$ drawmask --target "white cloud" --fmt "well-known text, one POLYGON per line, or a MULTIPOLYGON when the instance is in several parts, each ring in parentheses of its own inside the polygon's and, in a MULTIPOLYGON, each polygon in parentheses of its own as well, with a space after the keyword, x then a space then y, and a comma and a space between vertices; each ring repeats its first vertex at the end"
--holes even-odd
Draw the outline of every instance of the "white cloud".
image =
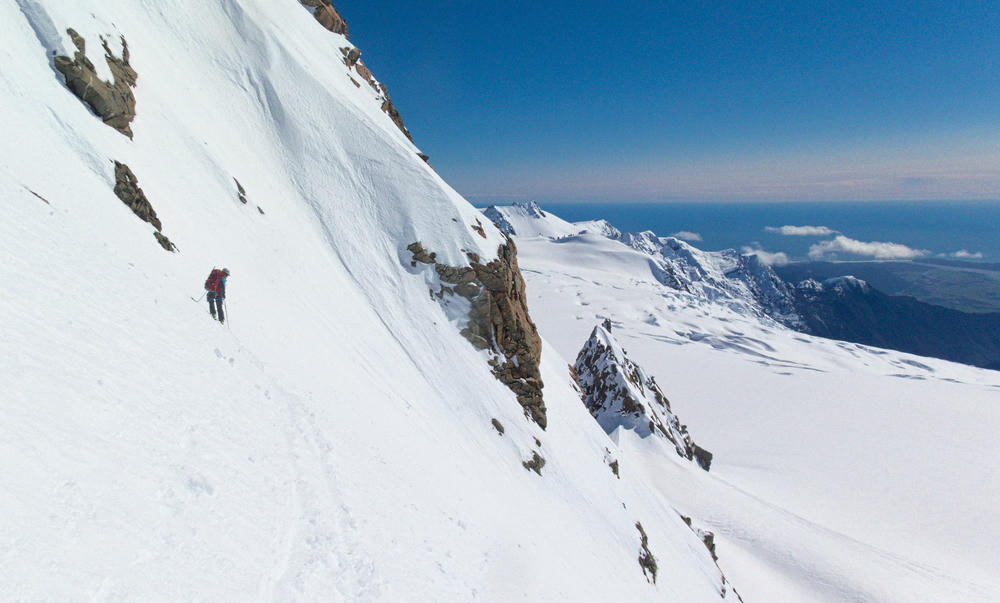
POLYGON ((800 226, 786 225, 779 227, 768 226, 764 230, 768 232, 777 233, 786 236, 828 236, 836 234, 838 232, 826 226, 810 226, 806 225, 800 226))
POLYGON ((953 258, 964 259, 982 259, 985 255, 981 252, 976 252, 974 253, 964 249, 963 249, 947 254, 947 255, 953 258))
POLYGON ((700 242, 704 239, 702 237, 699 233, 687 231, 680 231, 675 233, 671 236, 687 241, 700 242))
POLYGON ((914 249, 902 244, 887 242, 865 242, 852 239, 842 235, 838 235, 834 239, 817 243, 810 246, 808 254, 810 258, 816 260, 839 254, 846 254, 872 257, 876 259, 912 259, 926 256, 931 253, 927 250, 914 249))
POLYGON ((783 266, 789 264, 789 259, 786 253, 780 252, 771 253, 757 247, 744 246, 741 250, 743 254, 752 254, 757 256, 761 263, 768 265, 772 265, 783 266))

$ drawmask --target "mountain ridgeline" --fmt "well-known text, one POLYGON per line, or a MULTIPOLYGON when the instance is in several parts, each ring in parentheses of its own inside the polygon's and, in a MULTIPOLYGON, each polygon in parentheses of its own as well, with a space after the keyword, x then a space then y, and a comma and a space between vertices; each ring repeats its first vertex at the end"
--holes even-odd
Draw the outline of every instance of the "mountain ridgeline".
POLYGON ((822 282, 810 279, 798 283, 794 289, 796 311, 801 318, 803 331, 824 337, 929 356, 1000 371, 1000 313, 967 313, 926 303, 907 296, 889 296, 875 289, 865 282, 852 276, 830 278, 822 282))
MULTIPOLYGON (((698 532, 683 520, 587 410, 565 358, 543 339, 514 241, 445 182, 428 163, 386 91, 348 38, 348 21, 329 0, 227 0, 185 4, 120 0, 16 0, 0 3, 5 55, 0 94, 5 133, 0 174, 0 254, 0 279, 14 294, 1 296, 4 414, 0 438, 15 450, 0 478, 4 549, 0 580, 12 599, 319 600, 739 600, 698 532), (213 265, 228 267, 224 327, 199 293, 213 265)), ((683 475, 709 475, 670 448, 655 447, 655 456, 683 475)), ((674 421, 661 419, 664 431, 683 429, 674 421)))
MULTIPOLYGON (((520 202, 508 207, 490 207, 483 211, 503 232, 560 240, 585 235, 606 237, 620 242, 647 257, 651 275, 665 286, 711 300, 725 300, 751 314, 772 319, 797 331, 823 337, 939 358, 985 368, 1000 370, 1000 313, 970 313, 934 305, 906 296, 884 294, 862 280, 848 274, 818 280, 814 278, 787 281, 756 255, 729 250, 705 252, 676 237, 661 237, 652 232, 622 233, 603 220, 577 223, 566 222, 532 202, 520 202)), ((827 274, 836 269, 850 270, 849 265, 826 266, 827 274)), ((791 276, 803 273, 785 266, 781 272, 791 276)))

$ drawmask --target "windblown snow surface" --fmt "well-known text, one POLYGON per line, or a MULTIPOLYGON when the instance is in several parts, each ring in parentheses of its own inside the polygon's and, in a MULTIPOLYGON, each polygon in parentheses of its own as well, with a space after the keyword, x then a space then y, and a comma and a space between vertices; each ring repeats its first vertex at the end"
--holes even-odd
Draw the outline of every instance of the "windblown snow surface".
MULTIPOLYGON (((412 268, 406 246, 418 240, 450 265, 464 265, 468 251, 490 260, 505 238, 483 218, 483 236, 472 228, 482 216, 438 177, 380 107, 377 90, 356 85, 339 49, 351 43, 321 27, 297 0, 0 0, 0 111, 4 125, 0 171, 1 395, 3 419, 0 423, 0 588, 6 600, 630 600, 713 601, 736 598, 702 543, 675 511, 670 483, 649 480, 637 462, 618 480, 607 466, 611 441, 587 412, 571 382, 567 358, 545 343, 542 370, 549 429, 528 422, 516 400, 429 293, 433 271, 412 268), (107 126, 70 92, 53 66, 53 53, 72 55, 69 26, 86 39, 88 55, 106 79, 99 35, 118 53, 124 35, 138 79, 133 141, 107 126), (179 253, 168 253, 152 237, 153 229, 116 198, 113 159, 130 165, 179 253), (212 322, 200 294, 210 268, 229 267, 229 325, 212 322), (640 545, 639 521, 661 570, 654 585, 639 566, 640 545), (521 466, 537 452, 547 461, 539 476, 521 466), (245 187, 249 204, 238 201, 234 177, 245 187)), ((678 489, 698 482, 696 466, 657 458, 663 478, 673 475, 678 489)))
MULTIPOLYGON (((1000 513, 996 504, 1000 497, 1000 373, 927 358, 802 335, 764 317, 744 300, 679 291, 663 285, 653 272, 650 254, 594 232, 575 235, 517 237, 521 269, 526 278, 533 315, 546 339, 564 356, 577 353, 595 326, 607 318, 630 357, 654 377, 697 442, 715 454, 710 473, 683 471, 653 440, 622 429, 612 432, 623 478, 647 481, 673 506, 715 532, 720 565, 746 601, 1000 601, 1000 513)), ((708 275, 733 254, 699 252, 696 259, 708 275)), ((538 224, 529 231, 545 233, 548 227, 538 224)), ((551 230, 567 231, 560 222, 551 230)))

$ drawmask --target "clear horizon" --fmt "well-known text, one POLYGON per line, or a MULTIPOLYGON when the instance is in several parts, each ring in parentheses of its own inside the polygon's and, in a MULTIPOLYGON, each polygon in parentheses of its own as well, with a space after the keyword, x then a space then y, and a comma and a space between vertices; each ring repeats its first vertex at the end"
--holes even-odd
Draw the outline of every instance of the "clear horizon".
POLYGON ((765 6, 693 5, 686 3, 617 3, 613 11, 601 2, 563 3, 395 3, 340 0, 335 3, 350 25, 351 37, 378 78, 386 83, 416 142, 447 181, 476 204, 524 199, 546 202, 787 201, 999 200, 1000 192, 1000 48, 1000 5, 994 2, 922 2, 917 8, 892 2, 849 2, 834 6, 769 3, 765 6))

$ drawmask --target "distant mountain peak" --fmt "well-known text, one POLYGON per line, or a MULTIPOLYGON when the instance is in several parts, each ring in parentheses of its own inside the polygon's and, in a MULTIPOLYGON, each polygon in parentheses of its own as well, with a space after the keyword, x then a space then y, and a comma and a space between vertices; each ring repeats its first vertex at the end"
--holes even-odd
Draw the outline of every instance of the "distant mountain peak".
POLYGON ((532 217, 537 217, 542 218, 546 217, 546 214, 537 203, 538 202, 527 200, 529 201, 516 201, 513 203, 513 207, 523 210, 532 217))

